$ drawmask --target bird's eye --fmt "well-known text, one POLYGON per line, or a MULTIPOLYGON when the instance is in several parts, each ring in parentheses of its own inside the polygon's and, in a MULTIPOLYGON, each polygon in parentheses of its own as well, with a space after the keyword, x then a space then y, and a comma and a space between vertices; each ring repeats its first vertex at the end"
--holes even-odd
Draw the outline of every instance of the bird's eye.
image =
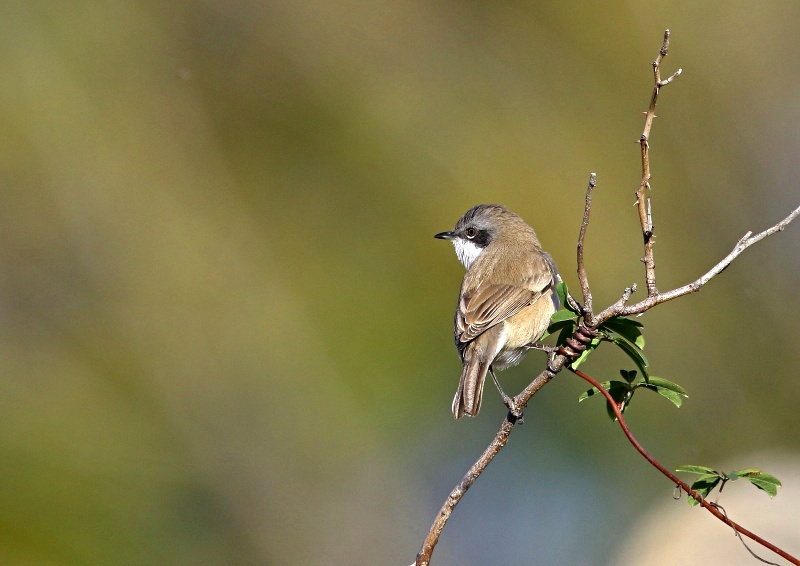
POLYGON ((465 231, 467 238, 472 239, 477 235, 477 229, 473 227, 468 227, 465 231))

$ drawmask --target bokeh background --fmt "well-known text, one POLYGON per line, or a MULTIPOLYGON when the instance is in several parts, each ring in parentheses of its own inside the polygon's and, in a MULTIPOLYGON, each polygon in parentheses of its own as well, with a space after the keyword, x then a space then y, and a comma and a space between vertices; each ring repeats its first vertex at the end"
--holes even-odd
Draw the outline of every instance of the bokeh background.
MULTIPOLYGON (((664 290, 693 280, 724 256, 746 231, 767 228, 800 203, 800 34, 797 2, 627 2, 311 1, 37 2, 6 0, 0 10, 0 561, 4 564, 410 564, 446 494, 492 437, 506 411, 490 386, 479 418, 455 422, 448 411, 460 370, 450 326, 462 269, 448 244, 432 239, 477 202, 502 202, 530 222, 575 289, 575 244, 588 174, 599 174, 586 257, 598 307, 642 278, 640 233, 632 203, 640 175, 638 140, 652 85, 651 66, 667 26, 674 35, 665 75, 682 66, 684 74, 663 92, 652 137, 653 201, 659 286, 664 290)), ((727 505, 730 516, 796 554, 800 553, 800 439, 799 224, 751 249, 700 293, 645 315, 651 372, 682 384, 692 395, 680 410, 654 394, 637 396, 628 417, 640 440, 669 467, 689 462, 732 469, 761 465, 786 483, 775 502, 740 481, 725 491, 751 491, 763 505, 727 505)), ((672 486, 635 455, 596 399, 577 405, 585 384, 565 372, 534 398, 508 446, 457 508, 434 555, 436 565, 632 564, 628 544, 660 517, 701 519, 688 533, 660 536, 646 550, 680 546, 686 564, 750 564, 753 560, 722 525, 672 498, 672 486), (700 559, 712 529, 726 535, 700 559)), ((615 352, 600 349, 585 369, 605 380, 630 365, 615 352)), ((535 352, 519 367, 501 374, 508 391, 520 390, 544 364, 535 352)))

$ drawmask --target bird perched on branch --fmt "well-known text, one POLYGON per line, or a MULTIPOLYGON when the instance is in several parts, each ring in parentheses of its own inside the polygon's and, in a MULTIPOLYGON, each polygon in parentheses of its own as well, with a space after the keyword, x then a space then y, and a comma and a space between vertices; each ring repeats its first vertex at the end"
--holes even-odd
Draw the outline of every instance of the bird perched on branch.
POLYGON ((559 307, 556 285, 560 278, 552 258, 542 248, 533 229, 518 216, 501 205, 483 204, 472 208, 461 217, 453 230, 436 234, 435 238, 450 240, 453 244, 458 258, 467 269, 462 283, 454 322, 455 343, 463 364, 459 385, 452 404, 454 418, 477 415, 480 409, 484 384, 487 372, 491 374, 507 406, 514 412, 513 402, 502 390, 493 372, 518 364, 530 348, 546 331, 551 317, 559 307))

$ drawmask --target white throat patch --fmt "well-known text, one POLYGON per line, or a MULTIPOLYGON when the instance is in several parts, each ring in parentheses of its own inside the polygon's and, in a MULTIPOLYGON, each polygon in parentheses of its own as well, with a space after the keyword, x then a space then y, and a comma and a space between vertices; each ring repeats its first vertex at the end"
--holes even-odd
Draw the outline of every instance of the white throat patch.
POLYGON ((472 241, 459 238, 452 240, 457 256, 460 262, 468 269, 483 250, 472 241))

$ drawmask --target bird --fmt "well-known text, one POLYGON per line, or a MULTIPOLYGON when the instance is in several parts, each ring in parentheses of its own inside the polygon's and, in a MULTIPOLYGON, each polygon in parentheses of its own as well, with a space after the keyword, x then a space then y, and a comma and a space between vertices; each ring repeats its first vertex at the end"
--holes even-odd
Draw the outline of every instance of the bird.
POLYGON ((454 419, 477 415, 481 407, 483 389, 487 373, 491 374, 507 406, 514 414, 513 402, 503 391, 493 371, 517 365, 547 330, 551 317, 560 307, 555 285, 561 280, 552 257, 543 250, 535 232, 521 217, 499 204, 480 204, 468 210, 458 221, 453 230, 435 234, 434 238, 452 241, 459 260, 467 270, 462 282, 454 319, 455 344, 462 362, 462 369, 458 386, 452 405, 454 419))

